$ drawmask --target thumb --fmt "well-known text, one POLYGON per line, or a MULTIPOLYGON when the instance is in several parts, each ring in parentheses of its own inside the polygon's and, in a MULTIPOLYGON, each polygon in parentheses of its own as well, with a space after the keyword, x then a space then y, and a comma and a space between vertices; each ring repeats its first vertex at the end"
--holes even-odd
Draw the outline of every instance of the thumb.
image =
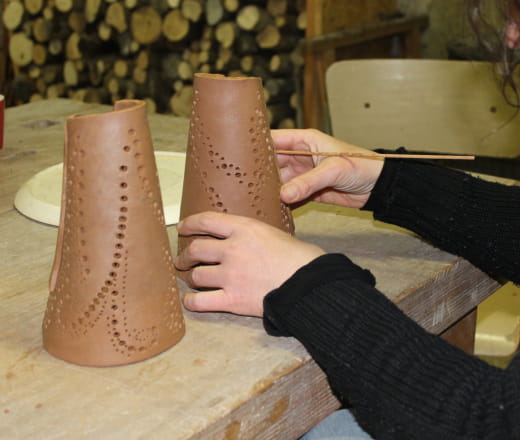
POLYGON ((214 290, 216 291, 197 292, 199 293, 189 292, 184 295, 183 302, 185 307, 189 310, 198 312, 213 311, 228 311, 229 306, 227 294, 226 296, 223 290, 214 290))
POLYGON ((281 197, 284 202, 289 203, 295 203, 304 200, 308 198, 317 192, 325 188, 333 187, 337 184, 339 176, 346 171, 340 167, 345 164, 342 159, 334 158, 329 158, 322 161, 314 168, 307 172, 295 177, 282 186, 281 191, 281 197))

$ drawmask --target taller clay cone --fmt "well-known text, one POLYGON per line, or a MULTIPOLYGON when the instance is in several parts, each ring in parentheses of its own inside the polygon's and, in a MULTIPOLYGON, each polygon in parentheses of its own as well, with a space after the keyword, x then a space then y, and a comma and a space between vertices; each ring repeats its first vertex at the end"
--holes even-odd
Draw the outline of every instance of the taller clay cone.
MULTIPOLYGON (((271 138, 262 88, 261 79, 256 77, 225 77, 221 75, 203 74, 195 74, 194 89, 180 218, 204 211, 217 211, 256 218, 290 233, 295 231, 290 210, 280 199, 281 182, 273 142, 271 138)), ((187 237, 180 237, 179 243, 180 250, 186 245, 187 237)))
POLYGON ((176 282, 169 241, 165 225, 157 172, 146 115, 144 101, 124 100, 116 103, 113 112, 70 117, 66 123, 62 206, 55 259, 50 282, 50 293, 43 323, 43 340, 45 349, 55 356, 77 364, 96 366, 122 365, 149 358, 167 349, 179 341, 184 333, 184 322, 176 282))

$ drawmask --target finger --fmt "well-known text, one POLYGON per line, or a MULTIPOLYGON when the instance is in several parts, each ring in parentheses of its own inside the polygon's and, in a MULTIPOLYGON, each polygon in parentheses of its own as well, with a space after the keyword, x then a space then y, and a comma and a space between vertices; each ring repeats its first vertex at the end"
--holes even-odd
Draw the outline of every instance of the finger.
POLYGON ((334 187, 337 183, 341 175, 345 172, 344 167, 344 159, 331 158, 324 160, 316 167, 307 172, 295 177, 281 187, 281 197, 284 202, 289 203, 293 203, 301 201, 326 188, 334 187))
POLYGON ((185 307, 190 310, 199 312, 210 311, 230 311, 231 303, 230 305, 229 297, 225 294, 223 290, 214 290, 216 291, 201 292, 197 293, 189 292, 184 295, 183 302, 185 307))
POLYGON ((177 230, 180 235, 211 235, 217 237, 226 238, 230 236, 234 229, 234 226, 238 217, 233 215, 215 212, 205 212, 188 216, 177 224, 177 230))
POLYGON ((209 264, 214 263, 218 263, 221 259, 223 252, 222 247, 223 245, 221 240, 211 237, 204 236, 195 238, 175 259, 174 263, 176 268, 180 270, 188 270, 194 266, 201 263, 209 264))
POLYGON ((271 130, 271 136, 276 149, 293 150, 314 150, 310 145, 316 143, 313 141, 314 131, 312 130, 290 129, 278 129, 274 130, 271 130))
POLYGON ((199 288, 214 289, 222 287, 222 282, 221 277, 222 269, 221 265, 217 264, 218 265, 204 265, 195 267, 191 270, 187 281, 190 286, 194 288, 199 288))

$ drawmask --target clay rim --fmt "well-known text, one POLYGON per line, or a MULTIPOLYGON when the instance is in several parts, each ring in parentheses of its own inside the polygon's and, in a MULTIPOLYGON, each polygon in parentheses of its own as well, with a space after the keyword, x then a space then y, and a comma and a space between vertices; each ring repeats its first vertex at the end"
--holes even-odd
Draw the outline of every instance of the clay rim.
POLYGON ((105 112, 101 112, 88 114, 74 114, 68 117, 67 120, 77 120, 91 118, 102 117, 106 117, 110 114, 118 114, 129 111, 135 111, 141 108, 146 106, 145 101, 136 99, 125 99, 119 100, 113 105, 113 110, 105 112))

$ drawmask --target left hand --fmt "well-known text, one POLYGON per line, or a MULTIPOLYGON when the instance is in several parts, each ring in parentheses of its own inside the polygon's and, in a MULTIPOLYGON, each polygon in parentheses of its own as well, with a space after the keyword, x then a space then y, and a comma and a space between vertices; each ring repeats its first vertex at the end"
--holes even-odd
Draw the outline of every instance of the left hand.
POLYGON ((317 246, 303 242, 276 228, 255 219, 227 214, 211 212, 189 216, 177 225, 178 233, 185 236, 198 235, 210 235, 217 238, 195 238, 189 245, 175 260, 175 266, 180 270, 190 270, 188 281, 194 288, 214 288, 215 290, 196 293, 187 293, 184 297, 184 305, 189 309, 195 311, 223 311, 244 315, 261 317, 263 313, 263 300, 266 294, 278 287, 300 268, 325 252, 317 246))

